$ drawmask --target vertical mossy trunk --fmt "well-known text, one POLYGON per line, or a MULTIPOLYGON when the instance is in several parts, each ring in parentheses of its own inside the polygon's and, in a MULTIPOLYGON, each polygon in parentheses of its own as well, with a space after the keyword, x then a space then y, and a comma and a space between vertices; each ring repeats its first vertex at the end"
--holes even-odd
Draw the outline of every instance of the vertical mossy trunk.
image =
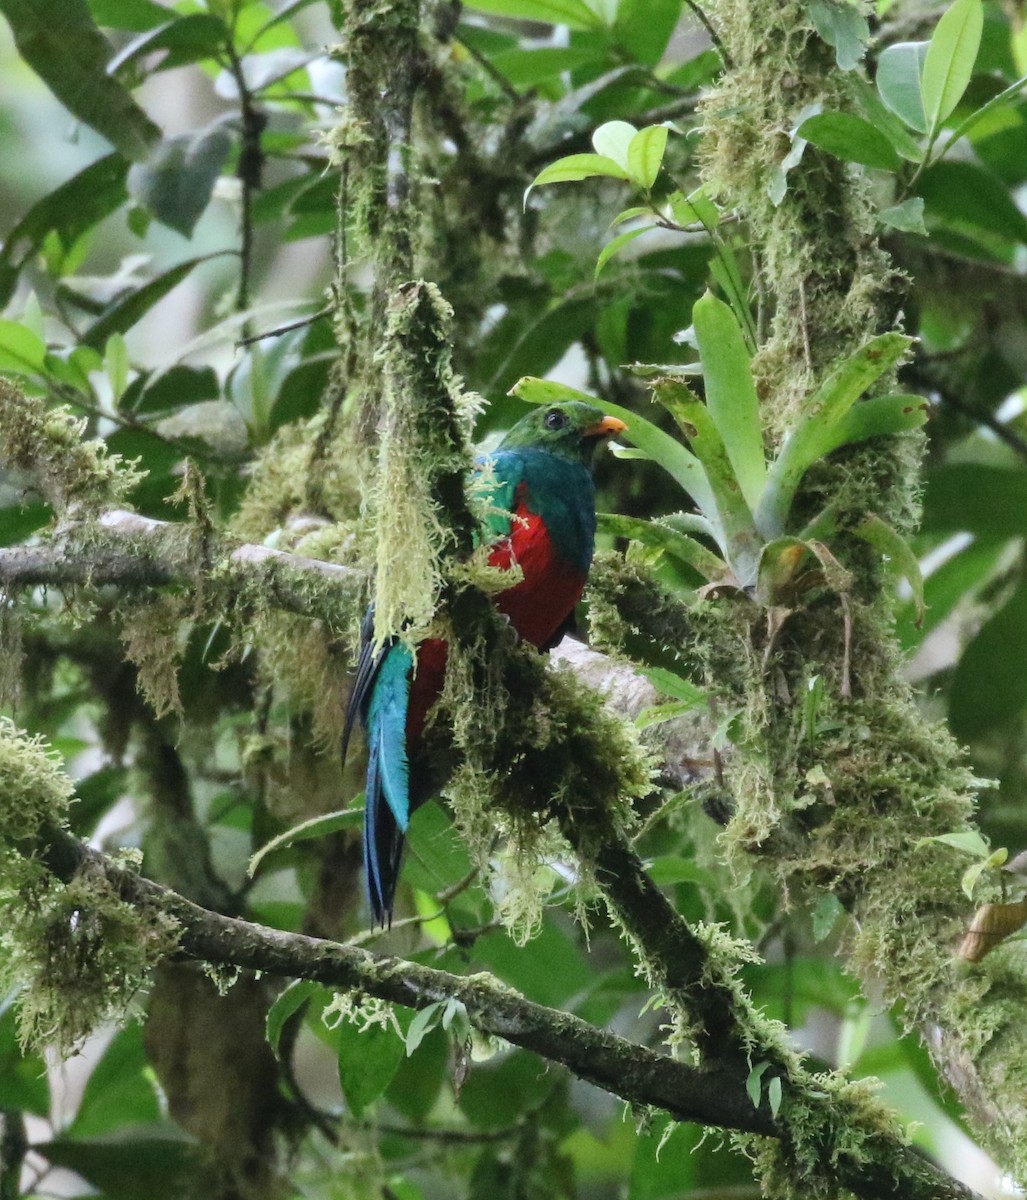
MULTIPOLYGON (((731 778, 735 811, 723 838, 738 864, 756 854, 783 882, 831 888, 857 918, 850 959, 869 984, 879 986, 923 1032, 978 1123, 982 1138, 1022 1180, 1027 1172, 1027 1030, 1027 972, 1015 952, 999 950, 974 969, 958 968, 952 956, 970 914, 959 881, 965 862, 946 846, 917 847, 919 837, 962 829, 973 813, 973 779, 947 730, 925 720, 903 678, 877 558, 843 530, 871 511, 903 530, 916 514, 919 437, 910 436, 860 448, 818 468, 809 483, 819 506, 833 501, 843 516, 838 550, 858 580, 846 601, 826 593, 774 624, 753 607, 749 619, 701 620, 708 637, 721 643, 706 659, 737 664, 727 684, 745 709, 744 734, 731 778), (825 684, 824 701, 812 731, 802 701, 816 676, 825 684)), ((761 0, 720 0, 710 9, 734 64, 706 102, 706 176, 723 203, 746 219, 764 295, 772 306, 769 337, 754 359, 768 440, 777 445, 793 426, 813 388, 837 360, 894 322, 898 280, 874 236, 874 217, 862 171, 807 147, 781 195, 781 164, 805 106, 846 109, 845 90, 831 50, 819 39, 800 0, 770 6, 761 0)))

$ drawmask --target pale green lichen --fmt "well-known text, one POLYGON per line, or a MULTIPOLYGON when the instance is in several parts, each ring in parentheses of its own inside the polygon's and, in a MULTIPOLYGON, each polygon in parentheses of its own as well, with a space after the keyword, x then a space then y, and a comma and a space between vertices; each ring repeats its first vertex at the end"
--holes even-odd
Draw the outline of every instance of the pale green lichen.
POLYGON ((46 824, 63 825, 75 788, 42 738, 32 736, 21 730, 9 719, 0 717, 0 845, 8 847, 13 843, 32 838, 46 824))
POLYGON ((9 380, 0 378, 0 459, 10 467, 28 473, 60 518, 72 513, 92 514, 121 503, 140 477, 139 472, 115 455, 109 454, 103 440, 82 440, 86 422, 62 408, 50 408, 43 399, 26 395, 9 380))
MULTIPOLYGON (((343 538, 354 534, 352 523, 360 510, 361 501, 356 450, 342 438, 332 444, 329 453, 313 461, 314 449, 325 431, 326 415, 321 412, 309 422, 296 422, 280 429, 256 461, 240 508, 229 523, 229 531, 245 541, 271 544, 277 549, 294 550, 297 542, 326 523, 340 523, 343 538), (316 482, 317 497, 311 497, 311 490, 316 482)), ((351 561, 350 555, 322 554, 309 548, 303 551, 313 557, 330 557, 332 561, 351 561)))
POLYGON ((185 596, 179 593, 159 595, 126 607, 121 629, 121 636, 127 658, 136 665, 138 686, 159 719, 173 712, 181 717, 183 712, 178 682, 178 668, 184 649, 189 627, 187 620, 193 605, 185 596))
POLYGON ((465 391, 453 372, 448 340, 453 313, 434 284, 420 282, 407 285, 390 303, 384 339, 378 355, 383 383, 378 469, 372 494, 377 545, 376 563, 375 636, 378 643, 397 635, 413 644, 421 640, 439 605, 445 577, 443 559, 456 551, 469 552, 476 528, 464 490, 472 458, 471 435, 481 399, 465 391))
POLYGON ((122 1014, 145 980, 151 967, 173 948, 175 923, 157 909, 126 903, 105 875, 87 863, 66 885, 50 874, 34 854, 35 840, 63 827, 74 787, 40 739, 30 737, 5 720, 0 722, 0 943, 0 989, 19 988, 19 1025, 26 1044, 51 1045, 67 1055, 103 1021, 122 1014))

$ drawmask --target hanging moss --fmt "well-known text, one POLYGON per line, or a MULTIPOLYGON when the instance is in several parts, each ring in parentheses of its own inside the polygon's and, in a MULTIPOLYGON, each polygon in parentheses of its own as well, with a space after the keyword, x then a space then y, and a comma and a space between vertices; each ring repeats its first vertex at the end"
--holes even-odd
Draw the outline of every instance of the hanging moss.
POLYGON ((421 638, 439 604, 443 583, 443 558, 470 554, 478 527, 465 495, 465 482, 471 466, 473 421, 481 405, 480 398, 465 392, 452 371, 448 338, 453 313, 434 284, 419 282, 406 285, 390 304, 388 324, 378 356, 384 382, 383 413, 378 470, 374 487, 374 514, 377 543, 376 603, 376 638, 380 641, 398 634, 414 643, 421 638))

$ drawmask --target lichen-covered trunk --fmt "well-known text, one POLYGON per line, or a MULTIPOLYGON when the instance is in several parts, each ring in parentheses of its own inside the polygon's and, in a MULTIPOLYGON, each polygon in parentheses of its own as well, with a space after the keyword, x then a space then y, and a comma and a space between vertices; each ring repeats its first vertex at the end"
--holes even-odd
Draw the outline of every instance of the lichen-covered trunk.
MULTIPOLYGON (((856 918, 850 960, 867 984, 884 992, 921 1031, 965 1102, 984 1142, 1022 1181, 1027 1174, 1027 972, 1017 951, 999 949, 978 966, 957 965, 952 955, 971 914, 959 883, 965 860, 944 845, 918 846, 919 838, 962 829, 973 814, 973 779, 947 730, 924 717, 904 680, 887 597, 880 585, 880 556, 843 533, 837 547, 858 580, 850 597, 823 596, 779 621, 706 607, 694 618, 707 642, 706 659, 745 709, 740 749, 729 775, 735 810, 723 836, 740 868, 753 854, 788 884, 832 889, 856 918), (812 730, 803 701, 815 676, 824 682, 824 698, 812 730)), ((819 101, 827 111, 848 108, 845 80, 798 0, 771 6, 760 0, 719 0, 710 10, 734 64, 704 104, 708 133, 705 172, 713 191, 747 221, 763 297, 770 310, 769 333, 754 362, 768 441, 778 445, 796 420, 813 388, 838 359, 893 324, 900 305, 900 283, 875 237, 873 211, 863 173, 809 146, 782 188, 781 165, 804 108, 819 101)), ((920 437, 908 435, 859 447, 819 467, 807 484, 807 500, 837 505, 843 529, 872 511, 902 530, 915 520, 920 437)))

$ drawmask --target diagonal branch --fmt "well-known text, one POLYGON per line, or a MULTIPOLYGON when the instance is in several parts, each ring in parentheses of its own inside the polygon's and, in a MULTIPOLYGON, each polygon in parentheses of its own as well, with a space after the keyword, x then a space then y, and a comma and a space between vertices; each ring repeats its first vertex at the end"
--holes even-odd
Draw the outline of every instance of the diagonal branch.
MULTIPOLYGON (((68 882, 83 866, 106 877, 123 900, 136 906, 157 906, 178 923, 178 952, 196 960, 318 982, 330 987, 359 992, 416 1009, 451 998, 461 1001, 475 1027, 567 1067, 572 1073, 636 1106, 656 1106, 677 1119, 778 1138, 787 1132, 763 1105, 754 1108, 745 1090, 745 1072, 723 1063, 694 1067, 592 1026, 577 1017, 531 1002, 486 974, 463 976, 350 946, 277 930, 211 912, 115 863, 62 830, 51 827, 18 845, 20 852, 40 859, 58 879, 68 882)), ((972 1190, 949 1178, 894 1136, 879 1132, 880 1159, 871 1162, 838 1146, 835 1170, 839 1183, 866 1200, 902 1195, 907 1200, 981 1200, 972 1190)))

